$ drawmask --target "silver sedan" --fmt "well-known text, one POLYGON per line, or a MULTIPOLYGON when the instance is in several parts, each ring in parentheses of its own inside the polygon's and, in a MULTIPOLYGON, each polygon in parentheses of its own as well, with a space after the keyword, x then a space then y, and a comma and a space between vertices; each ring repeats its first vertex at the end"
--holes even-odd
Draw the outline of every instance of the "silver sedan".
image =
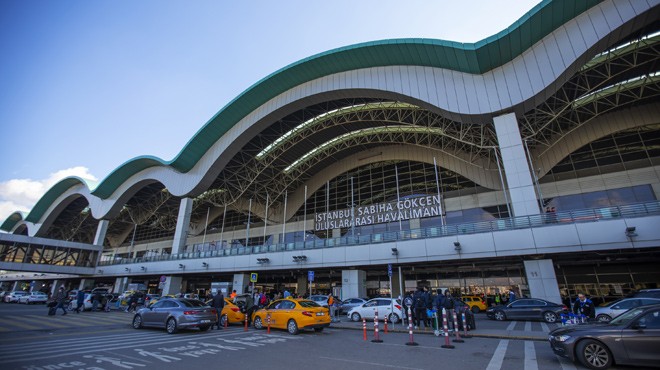
POLYGON ((198 328, 202 331, 206 331, 217 322, 217 315, 215 309, 198 300, 181 298, 165 298, 148 307, 138 310, 133 319, 132 326, 137 329, 147 326, 152 327, 165 328, 169 334, 175 333, 180 329, 198 328))

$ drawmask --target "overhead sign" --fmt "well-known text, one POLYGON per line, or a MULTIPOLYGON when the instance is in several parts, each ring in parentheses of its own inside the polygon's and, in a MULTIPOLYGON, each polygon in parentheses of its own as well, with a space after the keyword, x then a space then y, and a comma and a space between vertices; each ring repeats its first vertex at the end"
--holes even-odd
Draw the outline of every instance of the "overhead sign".
POLYGON ((439 195, 427 196, 403 199, 399 201, 355 207, 353 210, 349 209, 334 210, 329 212, 317 213, 315 216, 315 230, 335 229, 349 227, 401 221, 412 219, 438 216, 442 214, 441 200, 439 195))
POLYGON ((253 273, 255 272, 251 273, 250 278, 250 282, 256 283, 258 278, 258 273, 253 273))
POLYGON ((308 271, 308 280, 311 282, 315 281, 314 280, 314 272, 315 271, 312 270, 308 271))

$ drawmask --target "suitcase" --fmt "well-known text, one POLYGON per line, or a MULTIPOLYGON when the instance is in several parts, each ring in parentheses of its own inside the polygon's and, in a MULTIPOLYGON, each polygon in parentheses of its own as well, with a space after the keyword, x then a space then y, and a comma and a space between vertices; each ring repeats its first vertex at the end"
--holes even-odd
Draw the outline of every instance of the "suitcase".
POLYGON ((51 316, 56 315, 56 307, 49 307, 48 311, 48 315, 51 316))

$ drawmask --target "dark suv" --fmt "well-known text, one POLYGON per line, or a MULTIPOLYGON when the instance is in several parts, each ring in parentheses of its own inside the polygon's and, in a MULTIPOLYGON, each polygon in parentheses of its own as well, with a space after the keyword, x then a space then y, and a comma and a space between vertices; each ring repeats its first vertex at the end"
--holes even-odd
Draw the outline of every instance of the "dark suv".
POLYGON ((631 294, 628 298, 656 298, 660 299, 660 289, 643 289, 631 294))

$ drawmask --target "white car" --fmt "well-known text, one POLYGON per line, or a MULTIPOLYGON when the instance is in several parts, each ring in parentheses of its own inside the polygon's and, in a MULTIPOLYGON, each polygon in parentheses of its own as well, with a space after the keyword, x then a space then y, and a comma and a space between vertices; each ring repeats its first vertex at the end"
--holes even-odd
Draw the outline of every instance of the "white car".
POLYGON ((18 303, 22 303, 26 304, 37 303, 45 304, 48 298, 48 295, 42 292, 37 291, 27 294, 19 296, 18 301, 18 303))
POLYGON ((27 292, 23 291, 14 291, 7 294, 4 297, 4 302, 9 303, 14 303, 18 302, 19 298, 28 294, 27 292))
POLYGON ((346 315, 353 321, 361 321, 363 317, 368 320, 373 320, 377 311, 379 320, 380 320, 387 316, 389 322, 396 324, 400 321, 403 315, 401 302, 397 299, 383 298, 376 298, 370 300, 363 304, 353 308, 346 315))
POLYGON ((605 306, 598 306, 595 310, 596 319, 600 322, 608 322, 615 318, 624 312, 630 309, 641 306, 660 303, 660 299, 654 298, 625 298, 610 303, 605 306))

